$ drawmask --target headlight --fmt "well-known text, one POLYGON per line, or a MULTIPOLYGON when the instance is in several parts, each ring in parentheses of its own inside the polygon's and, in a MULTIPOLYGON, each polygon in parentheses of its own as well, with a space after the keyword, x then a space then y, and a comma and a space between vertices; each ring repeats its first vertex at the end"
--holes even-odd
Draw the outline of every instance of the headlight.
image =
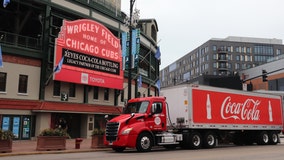
POLYGON ((132 129, 133 128, 129 128, 125 129, 122 133, 124 135, 125 135, 129 134, 132 129))

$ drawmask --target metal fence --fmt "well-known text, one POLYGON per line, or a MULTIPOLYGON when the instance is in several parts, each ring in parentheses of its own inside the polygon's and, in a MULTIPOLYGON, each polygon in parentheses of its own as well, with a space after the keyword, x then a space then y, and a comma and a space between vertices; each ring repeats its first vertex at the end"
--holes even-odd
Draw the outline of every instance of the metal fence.
POLYGON ((41 38, 34 38, 20 35, 6 32, 0 31, 0 42, 3 44, 5 44, 17 46, 27 48, 36 49, 38 50, 42 48, 41 38))

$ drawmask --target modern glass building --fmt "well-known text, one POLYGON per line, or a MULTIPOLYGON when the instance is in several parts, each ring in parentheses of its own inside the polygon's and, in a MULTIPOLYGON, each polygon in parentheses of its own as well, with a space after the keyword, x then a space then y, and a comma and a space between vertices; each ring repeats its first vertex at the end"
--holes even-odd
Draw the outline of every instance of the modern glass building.
POLYGON ((200 83, 197 79, 202 76, 208 75, 217 77, 222 76, 223 77, 237 75, 239 71, 251 68, 267 63, 267 60, 280 55, 284 54, 284 45, 282 44, 282 40, 278 39, 253 38, 247 37, 236 37, 231 36, 222 39, 218 38, 213 38, 209 40, 195 49, 185 55, 160 71, 161 87, 165 87, 174 85, 185 82, 190 83, 200 83))

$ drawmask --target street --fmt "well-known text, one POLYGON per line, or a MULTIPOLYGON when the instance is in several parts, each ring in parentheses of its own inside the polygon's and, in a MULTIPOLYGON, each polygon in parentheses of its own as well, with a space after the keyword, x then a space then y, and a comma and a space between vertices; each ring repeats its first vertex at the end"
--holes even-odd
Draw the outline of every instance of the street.
POLYGON ((166 150, 163 148, 157 148, 150 152, 143 153, 139 153, 134 150, 126 150, 122 153, 117 153, 113 151, 104 151, 88 152, 80 153, 48 154, 26 155, 5 157, 1 157, 1 160, 19 160, 17 159, 26 160, 39 160, 37 159, 46 160, 66 160, 64 159, 73 160, 106 160, 110 159, 121 160, 131 159, 148 160, 158 160, 156 159, 165 160, 210 160, 269 160, 283 160, 284 156, 284 139, 281 138, 282 143, 277 145, 267 145, 263 146, 257 145, 245 146, 223 145, 213 149, 187 150, 178 149, 174 150, 166 150))

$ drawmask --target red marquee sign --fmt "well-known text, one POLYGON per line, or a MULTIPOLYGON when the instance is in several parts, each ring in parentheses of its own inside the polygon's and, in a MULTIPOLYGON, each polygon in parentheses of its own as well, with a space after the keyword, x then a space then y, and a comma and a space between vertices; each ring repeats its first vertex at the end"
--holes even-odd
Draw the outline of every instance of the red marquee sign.
POLYGON ((53 75, 55 81, 56 80, 74 83, 91 85, 92 86, 100 86, 108 88, 121 89, 123 88, 123 81, 122 58, 120 40, 111 33, 106 27, 99 23, 92 20, 84 19, 79 19, 81 20, 69 21, 64 20, 58 37, 56 40, 54 61, 54 65, 57 66, 62 58, 64 58, 61 70, 53 75))

